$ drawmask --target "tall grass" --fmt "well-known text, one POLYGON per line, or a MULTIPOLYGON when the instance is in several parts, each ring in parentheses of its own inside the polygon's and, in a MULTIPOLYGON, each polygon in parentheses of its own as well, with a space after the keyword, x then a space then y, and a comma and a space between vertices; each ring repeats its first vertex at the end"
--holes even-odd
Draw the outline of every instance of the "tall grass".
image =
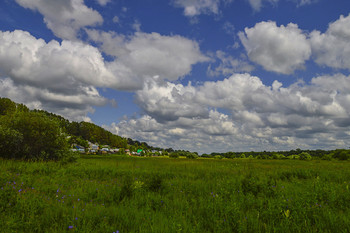
POLYGON ((154 232, 350 232, 350 193, 349 189, 350 175, 350 163, 333 161, 262 160, 237 159, 229 160, 199 159, 195 160, 150 158, 135 158, 119 156, 107 157, 94 156, 79 159, 77 163, 65 164, 51 162, 31 163, 18 161, 0 160, 0 232, 154 232))

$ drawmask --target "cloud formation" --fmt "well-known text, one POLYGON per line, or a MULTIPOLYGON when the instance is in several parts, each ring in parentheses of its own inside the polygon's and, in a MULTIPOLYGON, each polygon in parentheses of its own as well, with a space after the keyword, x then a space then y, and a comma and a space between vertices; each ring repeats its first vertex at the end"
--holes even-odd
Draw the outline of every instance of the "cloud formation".
POLYGON ((320 65, 324 65, 333 68, 350 70, 350 15, 344 17, 342 14, 339 19, 329 25, 328 29, 325 33, 315 30, 309 33, 303 32, 296 24, 290 23, 286 26, 277 26, 275 22, 270 21, 257 23, 253 28, 245 28, 244 32, 239 32, 239 37, 245 49, 250 60, 262 66, 265 70, 285 74, 290 74, 299 69, 303 69, 305 62, 312 57, 316 63, 320 65))
MULTIPOLYGON (((63 0, 59 1, 55 0, 16 0, 17 3, 23 7, 36 11, 40 12, 44 17, 44 21, 48 28, 58 37, 62 39, 76 40, 78 36, 79 30, 87 26, 95 26, 103 23, 103 19, 101 15, 96 11, 88 7, 84 4, 84 0, 63 0)), ((101 5, 106 4, 109 0, 97 0, 101 5)))
POLYGON ((253 28, 245 28, 244 32, 239 32, 239 37, 250 59, 254 62, 262 66, 266 70, 284 74, 291 74, 297 69, 303 69, 305 61, 308 60, 311 54, 311 46, 305 34, 300 30, 296 24, 290 23, 286 26, 282 25, 278 27, 275 22, 270 21, 268 22, 263 22, 257 23, 253 28))
POLYGON ((190 84, 186 86, 169 83, 160 84, 154 82, 137 93, 137 100, 141 108, 145 111, 145 115, 139 119, 124 120, 118 124, 113 124, 110 129, 123 135, 141 140, 147 140, 151 143, 161 142, 164 147, 179 145, 186 149, 203 152, 207 151, 250 150, 277 150, 317 146, 321 145, 325 148, 334 148, 345 145, 350 136, 350 107, 347 94, 350 90, 350 77, 339 74, 331 76, 321 76, 313 78, 310 84, 297 82, 288 87, 283 87, 281 83, 276 81, 270 86, 265 86, 258 77, 247 74, 236 74, 221 81, 209 81, 200 86, 194 87, 190 84), (226 114, 218 111, 217 109, 227 112, 226 114), (333 135, 342 135, 337 138, 333 135))
POLYGON ((7 96, 16 101, 22 102, 34 107, 47 109, 54 112, 59 113, 72 119, 77 119, 84 116, 89 112, 93 111, 92 106, 99 106, 107 104, 107 100, 99 95, 96 87, 102 87, 107 86, 116 82, 114 76, 106 67, 103 59, 100 53, 96 48, 79 42, 63 41, 59 44, 56 40, 48 43, 41 39, 37 39, 27 32, 17 30, 12 32, 0 32, 0 64, 1 92, 2 96, 7 96))
POLYGON ((334 68, 346 69, 350 70, 350 15, 344 17, 342 14, 338 20, 330 24, 326 32, 322 33, 319 31, 313 31, 310 35, 310 39, 315 60, 319 64, 328 66, 334 68))
POLYGON ((87 30, 87 34, 92 41, 99 43, 101 49, 104 53, 114 57, 116 59, 109 63, 109 68, 118 76, 120 80, 129 80, 130 82, 123 84, 125 89, 142 89, 143 82, 147 79, 152 78, 160 81, 163 80, 175 81, 191 72, 193 64, 209 61, 209 58, 202 54, 197 42, 178 35, 169 36, 161 35, 158 33, 150 33, 138 32, 128 37, 112 32, 102 32, 95 30, 87 30))
MULTIPOLYGON (((102 50, 116 59, 109 62, 105 62, 100 52, 97 48, 82 42, 76 42, 64 40, 60 43, 54 40, 47 43, 41 39, 37 39, 25 31, 17 30, 12 32, 0 32, 0 75, 4 78, 10 78, 14 82, 9 86, 23 90, 23 86, 34 88, 29 99, 33 99, 36 95, 41 106, 53 111, 53 107, 48 107, 49 98, 52 98, 52 102, 62 107, 62 103, 66 103, 66 107, 70 109, 69 102, 76 103, 76 97, 80 99, 79 95, 87 96, 85 104, 90 103, 90 108, 85 108, 85 115, 92 110, 91 106, 99 106, 103 103, 106 104, 106 100, 99 95, 96 87, 106 87, 121 90, 138 90, 142 89, 146 81, 161 82, 165 80, 177 80, 190 72, 192 65, 209 59, 200 52, 197 42, 178 36, 162 36, 157 33, 148 34, 139 32, 129 39, 119 36, 113 37, 108 33, 96 35, 102 35, 102 50), (91 98, 95 98, 100 101, 92 101, 91 98), (62 99, 60 104, 56 99, 62 99)), ((89 35, 97 32, 90 31, 89 35)))

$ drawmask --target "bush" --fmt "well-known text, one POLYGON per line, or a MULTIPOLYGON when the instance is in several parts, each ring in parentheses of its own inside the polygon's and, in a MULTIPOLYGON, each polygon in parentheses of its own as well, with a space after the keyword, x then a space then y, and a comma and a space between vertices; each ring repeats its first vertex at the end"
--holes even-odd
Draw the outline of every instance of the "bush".
POLYGON ((311 160, 312 158, 310 154, 306 152, 301 152, 303 153, 299 154, 299 159, 302 160, 311 160))
POLYGON ((194 159, 198 158, 198 155, 195 153, 187 153, 186 156, 186 158, 190 159, 194 159))
POLYGON ((332 155, 330 154, 326 154, 324 155, 323 155, 321 159, 324 160, 328 160, 328 161, 332 160, 332 155))
POLYGON ((169 158, 179 158, 179 154, 175 152, 169 154, 169 158))

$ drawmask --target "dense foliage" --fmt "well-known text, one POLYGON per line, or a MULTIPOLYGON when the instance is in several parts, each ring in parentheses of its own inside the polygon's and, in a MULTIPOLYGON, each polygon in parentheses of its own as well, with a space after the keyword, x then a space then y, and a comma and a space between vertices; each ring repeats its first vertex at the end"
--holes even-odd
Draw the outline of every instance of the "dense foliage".
POLYGON ((65 136, 62 132, 58 123, 42 114, 34 112, 23 112, 19 111, 12 114, 8 114, 1 117, 0 129, 1 145, 1 156, 6 158, 27 159, 36 160, 40 159, 59 160, 63 158, 69 151, 69 146, 65 136))

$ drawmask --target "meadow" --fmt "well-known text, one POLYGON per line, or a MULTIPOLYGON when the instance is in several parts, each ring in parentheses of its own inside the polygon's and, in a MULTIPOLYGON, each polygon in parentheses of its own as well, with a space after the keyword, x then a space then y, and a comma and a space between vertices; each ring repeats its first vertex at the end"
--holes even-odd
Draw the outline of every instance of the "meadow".
POLYGON ((323 161, 235 159, 194 159, 140 158, 121 156, 96 156, 81 157, 74 163, 46 162, 29 162, 10 160, 0 160, 0 232, 7 232, 151 232, 306 232, 350 232, 350 163, 339 161, 323 161))

